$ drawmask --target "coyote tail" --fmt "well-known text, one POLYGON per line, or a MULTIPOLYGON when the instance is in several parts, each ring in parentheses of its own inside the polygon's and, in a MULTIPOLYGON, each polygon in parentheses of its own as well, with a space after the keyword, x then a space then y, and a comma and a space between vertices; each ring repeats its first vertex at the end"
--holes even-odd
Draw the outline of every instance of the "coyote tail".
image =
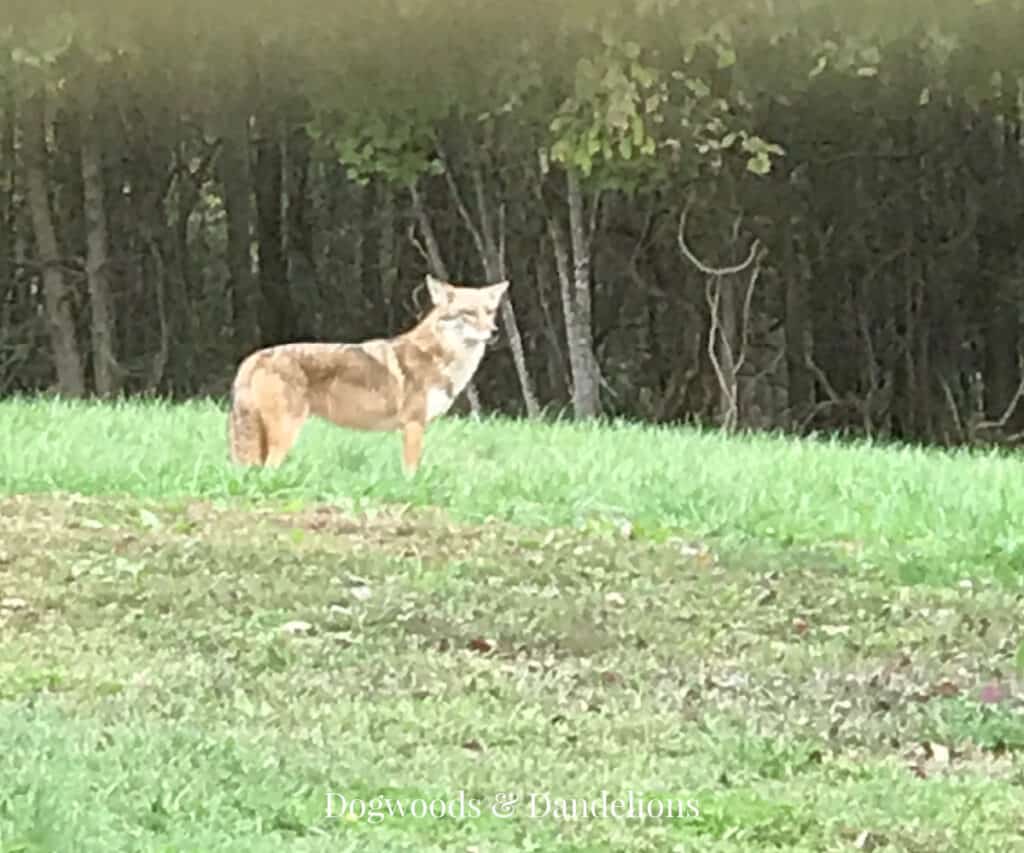
POLYGON ((266 431, 259 411, 246 400, 247 392, 243 390, 235 389, 232 396, 232 404, 229 417, 229 445, 231 458, 235 463, 247 465, 262 465, 265 461, 268 453, 266 431))

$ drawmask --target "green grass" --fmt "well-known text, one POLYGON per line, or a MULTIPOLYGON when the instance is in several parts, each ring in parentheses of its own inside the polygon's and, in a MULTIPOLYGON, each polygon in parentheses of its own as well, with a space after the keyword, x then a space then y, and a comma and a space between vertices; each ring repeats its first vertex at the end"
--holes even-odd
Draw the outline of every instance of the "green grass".
POLYGON ((1024 505, 1024 472, 1013 457, 887 449, 626 426, 444 421, 429 430, 423 470, 412 483, 401 477, 396 436, 355 434, 313 423, 279 472, 238 471, 226 462, 224 412, 212 404, 101 406, 13 400, 0 408, 0 851, 176 851, 839 850, 1024 851, 1024 701, 1019 550, 1014 509, 1024 505), (700 815, 656 820, 531 815, 529 796, 594 800, 602 794, 696 801, 700 815), (459 818, 386 814, 420 803, 461 798, 481 809, 459 818), (370 820, 326 816, 327 792, 376 805, 370 820), (489 808, 502 791, 520 796, 513 816, 496 817, 489 808))
POLYGON ((57 490, 93 495, 126 494, 156 499, 199 497, 408 504, 443 507, 460 520, 477 521, 492 517, 529 526, 632 522, 638 533, 652 539, 680 533, 725 544, 837 549, 858 563, 882 568, 909 582, 994 577, 1019 586, 1024 578, 1024 531, 1018 521, 1024 502, 1024 459, 1006 454, 878 447, 764 437, 727 437, 715 432, 625 425, 536 424, 510 421, 441 420, 428 430, 423 469, 412 484, 400 476, 398 436, 349 432, 311 420, 285 465, 276 472, 241 471, 226 461, 226 412, 214 403, 97 405, 17 401, 0 405, 0 493, 46 493, 57 490))

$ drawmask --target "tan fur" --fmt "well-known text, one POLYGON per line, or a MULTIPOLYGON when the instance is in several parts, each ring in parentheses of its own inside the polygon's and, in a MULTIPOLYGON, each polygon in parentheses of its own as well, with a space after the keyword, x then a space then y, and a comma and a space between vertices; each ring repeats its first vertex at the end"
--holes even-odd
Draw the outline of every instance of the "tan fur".
POLYGON ((277 466, 283 461, 308 417, 313 414, 343 427, 362 430, 403 431, 403 467, 409 476, 417 470, 422 455, 423 435, 428 423, 446 412, 477 371, 488 340, 495 331, 495 315, 508 285, 507 281, 481 288, 457 286, 426 276, 433 308, 417 326, 395 337, 354 343, 294 343, 257 350, 242 360, 234 381, 229 426, 229 442, 232 459, 240 464, 277 466))

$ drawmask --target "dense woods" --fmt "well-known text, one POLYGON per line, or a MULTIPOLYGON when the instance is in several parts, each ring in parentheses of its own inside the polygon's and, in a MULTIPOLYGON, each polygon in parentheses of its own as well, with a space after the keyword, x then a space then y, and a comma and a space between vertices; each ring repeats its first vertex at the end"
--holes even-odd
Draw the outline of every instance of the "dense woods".
POLYGON ((498 341, 466 396, 465 406, 529 416, 552 410, 739 428, 830 431, 938 443, 1013 441, 1024 429, 1021 329, 1024 300, 1024 4, 1016 0, 893 3, 754 0, 718 4, 696 0, 492 0, 164 4, 110 0, 79 7, 42 3, 0 17, 0 394, 46 391, 77 397, 224 395, 239 359, 253 347, 294 340, 351 340, 400 332, 426 307, 425 272, 464 283, 512 280, 498 341))

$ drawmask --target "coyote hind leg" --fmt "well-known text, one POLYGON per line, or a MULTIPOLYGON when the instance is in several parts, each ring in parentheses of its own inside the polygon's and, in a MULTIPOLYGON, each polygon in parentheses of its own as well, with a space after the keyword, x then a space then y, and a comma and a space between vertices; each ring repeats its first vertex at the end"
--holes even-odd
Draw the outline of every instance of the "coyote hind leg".
POLYGON ((309 414, 308 390, 300 377, 265 371, 258 374, 252 379, 252 398, 258 403, 259 415, 263 430, 265 450, 263 464, 269 467, 276 467, 280 465, 297 440, 299 433, 309 414))
POLYGON ((259 412, 241 400, 236 398, 233 402, 229 417, 229 445, 231 458, 236 464, 247 465, 262 465, 266 462, 267 451, 266 434, 259 412))
POLYGON ((267 451, 265 464, 270 467, 276 467, 280 465, 296 441, 307 416, 306 412, 298 413, 287 412, 280 415, 266 425, 267 441, 267 451))

